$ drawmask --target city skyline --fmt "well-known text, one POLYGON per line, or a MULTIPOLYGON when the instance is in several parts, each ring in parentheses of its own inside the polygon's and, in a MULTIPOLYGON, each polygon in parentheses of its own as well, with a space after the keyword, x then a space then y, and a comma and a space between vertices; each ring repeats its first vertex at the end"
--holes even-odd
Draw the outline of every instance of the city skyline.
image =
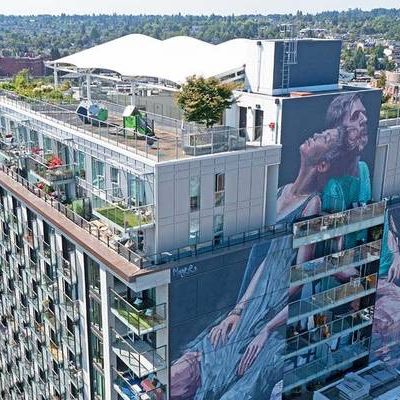
POLYGON ((359 8, 366 10, 377 8, 395 8, 400 5, 396 0, 375 1, 377 0, 355 1, 338 0, 334 4, 326 0, 318 1, 314 0, 308 1, 307 5, 303 4, 299 8, 299 3, 289 0, 284 0, 276 4, 268 4, 263 0, 251 0, 245 3, 237 0, 233 1, 223 0, 218 1, 206 0, 200 3, 188 3, 181 0, 176 0, 166 3, 159 0, 136 5, 130 0, 103 1, 100 5, 92 0, 88 0, 83 4, 77 0, 61 3, 50 0, 35 1, 31 0, 25 0, 22 5, 21 2, 10 2, 2 6, 1 14, 12 15, 65 14, 110 14, 114 13, 121 14, 191 14, 196 15, 219 14, 224 15, 237 14, 263 14, 286 13, 294 13, 298 10, 308 13, 316 13, 329 10, 347 10, 351 8, 359 8))

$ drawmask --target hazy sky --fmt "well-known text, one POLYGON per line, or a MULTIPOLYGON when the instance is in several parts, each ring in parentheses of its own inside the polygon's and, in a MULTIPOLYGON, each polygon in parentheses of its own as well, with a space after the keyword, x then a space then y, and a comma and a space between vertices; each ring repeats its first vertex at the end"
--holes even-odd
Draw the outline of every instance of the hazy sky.
POLYGON ((358 7, 365 10, 373 8, 400 8, 400 0, 299 0, 198 0, 63 0, 1 0, 0 14, 56 14, 65 13, 72 14, 111 13, 115 12, 119 14, 175 14, 180 12, 184 14, 252 14, 258 13, 262 14, 294 12, 299 9, 305 12, 317 12, 325 10, 344 10, 358 7))

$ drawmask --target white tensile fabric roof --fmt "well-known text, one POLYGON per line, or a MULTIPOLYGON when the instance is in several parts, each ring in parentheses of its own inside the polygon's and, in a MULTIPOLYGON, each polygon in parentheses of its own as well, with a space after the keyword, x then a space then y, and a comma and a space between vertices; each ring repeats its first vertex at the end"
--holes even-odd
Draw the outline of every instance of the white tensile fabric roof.
POLYGON ((210 44, 191 37, 179 36, 164 40, 160 40, 139 34, 131 34, 51 62, 54 65, 67 65, 81 70, 100 69, 112 71, 129 78, 150 77, 166 80, 179 84, 184 82, 187 77, 195 74, 207 77, 214 76, 242 68, 246 61, 248 52, 256 45, 256 40, 240 39, 235 39, 216 45, 210 44))

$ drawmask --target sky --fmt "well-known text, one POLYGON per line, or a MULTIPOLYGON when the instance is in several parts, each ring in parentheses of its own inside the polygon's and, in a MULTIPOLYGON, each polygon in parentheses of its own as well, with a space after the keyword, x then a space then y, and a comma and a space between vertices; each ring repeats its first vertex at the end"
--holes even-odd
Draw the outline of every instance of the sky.
POLYGON ((62 13, 73 14, 97 14, 102 13, 109 14, 113 13, 122 14, 176 14, 180 12, 184 14, 204 15, 213 13, 225 15, 234 14, 263 14, 295 12, 299 9, 304 12, 314 13, 327 10, 346 10, 350 8, 360 8, 367 10, 374 8, 400 8, 400 0, 299 0, 198 0, 77 0, 17 0, 11 1, 1 0, 0 14, 15 14, 22 15, 45 14, 58 14, 62 13))

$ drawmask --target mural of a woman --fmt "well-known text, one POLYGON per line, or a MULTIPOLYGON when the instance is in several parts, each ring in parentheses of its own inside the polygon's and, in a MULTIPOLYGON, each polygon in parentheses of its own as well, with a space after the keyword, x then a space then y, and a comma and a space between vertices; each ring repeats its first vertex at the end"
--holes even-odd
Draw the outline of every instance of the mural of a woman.
MULTIPOLYGON (((289 237, 285 237, 254 246, 250 255, 243 284, 243 293, 234 309, 199 335, 189 346, 184 355, 175 362, 171 369, 171 399, 176 400, 205 399, 209 400, 250 399, 269 399, 276 383, 281 379, 282 369, 282 362, 279 356, 284 350, 285 333, 276 329, 285 323, 287 308, 287 290, 279 285, 287 285, 289 278, 289 266, 298 258, 309 259, 314 248, 306 246, 298 253, 291 248, 289 237)), ((340 131, 331 129, 307 139, 300 148, 300 170, 296 180, 279 190, 278 209, 278 220, 291 223, 299 217, 319 214, 321 205, 318 194, 326 184, 330 176, 330 163, 337 155, 340 142, 340 131)))
POLYGON ((400 225, 400 206, 397 204, 389 206, 385 216, 385 226, 383 235, 379 275, 379 280, 375 310, 373 329, 373 335, 372 348, 376 358, 383 359, 397 368, 400 366, 399 338, 400 326, 400 316, 398 312, 400 304, 400 256, 399 237, 400 233, 399 229, 400 225))
MULTIPOLYGON (((171 400, 234 400, 238 399, 267 400, 277 395, 278 382, 282 379, 283 364, 281 355, 284 351, 286 335, 285 328, 288 309, 288 299, 295 295, 302 297, 311 296, 310 287, 302 286, 288 289, 290 266, 315 258, 315 245, 304 246, 298 250, 292 250, 287 238, 280 238, 254 246, 248 260, 236 306, 227 314, 223 315, 187 346, 187 351, 171 366, 171 400)), ((327 112, 327 131, 313 135, 300 146, 300 167, 295 180, 279 189, 277 203, 277 222, 290 224, 300 218, 319 214, 323 210, 336 211, 350 208, 353 203, 363 203, 370 200, 371 194, 369 170, 367 164, 360 161, 360 155, 368 142, 366 110, 358 95, 339 95, 331 102, 327 112)), ((348 279, 348 277, 337 276, 332 279, 348 279)), ((343 248, 343 241, 338 244, 338 249, 343 248)))

